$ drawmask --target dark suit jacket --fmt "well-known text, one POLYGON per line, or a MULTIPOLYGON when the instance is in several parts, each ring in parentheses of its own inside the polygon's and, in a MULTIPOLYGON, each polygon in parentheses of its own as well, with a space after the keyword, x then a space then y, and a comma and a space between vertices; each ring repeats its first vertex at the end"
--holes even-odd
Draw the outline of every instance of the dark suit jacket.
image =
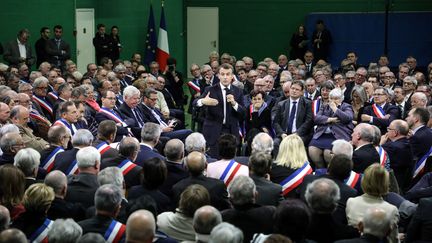
MULTIPOLYGON (((310 135, 313 124, 312 115, 311 101, 308 100, 301 96, 298 101, 296 113, 296 133, 305 141, 310 135)), ((290 110, 290 98, 280 102, 273 107, 272 113, 273 127, 275 130, 277 136, 280 137, 282 134, 287 132, 287 128, 290 110)))
MULTIPOLYGON (((127 136, 129 133, 126 127, 125 127, 118 125, 117 126, 117 130, 116 135, 115 142, 119 142, 124 137, 122 136, 127 136)), ((104 113, 100 112, 97 112, 95 116, 96 121, 98 124, 105 120, 114 120, 112 119, 104 113)), ((122 116, 119 112, 115 111, 118 116, 120 116, 126 124, 130 123, 135 124, 134 120, 130 120, 125 121, 122 116)))
POLYGON ((424 242, 428 242, 432 241, 432 197, 420 199, 417 209, 408 227, 405 242, 409 243, 410 242, 419 241, 424 242))
POLYGON ((298 193, 300 198, 306 203, 305 195, 306 189, 309 184, 318 179, 322 178, 326 178, 331 180, 335 182, 338 186, 340 190, 340 198, 337 204, 337 208, 332 215, 335 220, 342 223, 347 224, 346 214, 345 209, 348 198, 355 197, 357 196, 357 191, 344 183, 343 181, 336 179, 330 175, 326 174, 320 175, 311 175, 313 174, 304 176, 303 181, 297 189, 297 193, 298 193))
POLYGON ((412 151, 415 162, 416 162, 428 152, 432 145, 432 130, 426 126, 423 126, 414 133, 410 138, 411 149, 412 151))
POLYGON ((351 135, 354 128, 353 122, 353 111, 352 106, 346 103, 342 103, 338 109, 334 113, 329 105, 324 105, 319 111, 317 115, 314 120, 315 124, 318 125, 313 136, 314 139, 318 139, 325 132, 328 127, 331 127, 332 133, 336 139, 342 139, 348 141, 351 139, 351 135), (333 123, 331 124, 327 123, 327 119, 330 117, 335 117, 339 119, 339 123, 333 123))
POLYGON ((63 67, 65 61, 71 58, 71 56, 70 45, 62 39, 61 38, 60 45, 59 47, 58 47, 55 39, 51 39, 46 42, 46 50, 48 57, 48 61, 57 67, 59 62, 62 68, 63 67))
POLYGON ((307 239, 314 240, 320 243, 332 243, 336 240, 347 239, 354 238, 359 236, 358 230, 341 222, 339 222, 333 218, 331 214, 324 214, 312 213, 311 222, 309 226, 309 229, 306 235, 307 239))
POLYGON ((167 169, 167 178, 163 184, 159 187, 160 191, 171 198, 173 197, 173 186, 178 182, 183 179, 188 178, 189 174, 183 166, 184 165, 180 164, 174 162, 168 161, 166 158, 165 162, 167 169))
POLYGON ((232 207, 228 199, 228 195, 227 190, 225 184, 221 181, 217 179, 205 177, 203 174, 198 176, 190 176, 180 181, 173 186, 173 198, 176 204, 178 203, 180 198, 180 194, 189 186, 193 184, 198 184, 204 186, 209 192, 211 201, 211 205, 219 210, 223 210, 232 207))
MULTIPOLYGON (((141 183, 142 170, 142 166, 137 166, 132 169, 125 175, 126 174, 123 174, 126 186, 126 188, 129 188, 133 186, 138 185, 141 183)), ((102 159, 101 166, 101 170, 107 167, 115 166, 116 168, 122 162, 127 159, 126 157, 120 154, 116 156, 112 157, 108 157, 104 159, 102 159)))
POLYGON ((364 170, 370 165, 374 163, 379 163, 380 161, 379 155, 377 151, 373 145, 371 144, 367 144, 354 151, 352 161, 353 159, 353 171, 359 173, 364 173, 364 170))
MULTIPOLYGON (((204 98, 210 92, 210 97, 218 100, 218 105, 214 106, 209 106, 205 107, 207 111, 206 112, 206 116, 203 125, 203 130, 202 132, 209 146, 214 146, 219 138, 221 134, 223 122, 223 105, 224 101, 220 84, 217 84, 206 88, 204 92, 200 98, 204 98)), ((234 135, 238 138, 239 136, 239 122, 243 120, 245 112, 245 109, 243 103, 243 99, 242 90, 231 84, 229 93, 234 96, 235 100, 238 104, 238 108, 236 112, 230 103, 226 105, 226 121, 230 128, 230 133, 234 135)), ((198 100, 197 98, 195 101, 195 105, 198 100)))
POLYGON ((65 199, 70 202, 80 203, 86 208, 94 205, 94 197, 95 193, 99 186, 99 182, 97 180, 97 175, 90 174, 86 173, 80 173, 77 175, 73 175, 68 177, 68 189, 67 194, 65 199))
POLYGON ((354 86, 354 82, 348 82, 344 85, 346 85, 346 88, 343 95, 344 95, 344 99, 343 102, 350 104, 351 104, 351 99, 352 101, 351 94, 352 90, 354 86))
POLYGON ((157 207, 157 213, 159 214, 164 212, 171 211, 175 209, 175 205, 174 205, 169 197, 163 193, 158 189, 151 190, 142 185, 138 185, 131 188, 130 189, 128 195, 128 200, 132 200, 137 199, 143 195, 147 195, 151 197, 155 200, 157 207))
MULTIPOLYGON (((4 48, 4 52, 3 56, 4 60, 8 62, 10 64, 8 65, 13 65, 17 66, 21 63, 20 60, 20 54, 17 39, 15 39, 5 44, 4 48)), ((35 59, 33 55, 31 46, 28 41, 25 45, 26 51, 26 59, 25 63, 29 66, 29 68, 35 63, 35 59)))
POLYGON ((278 206, 279 203, 284 199, 282 195, 282 186, 281 186, 270 181, 262 177, 261 177, 251 174, 250 176, 253 180, 255 183, 258 194, 256 199, 256 203, 259 205, 263 205, 278 206))
POLYGON ((243 231, 244 238, 244 242, 250 242, 252 238, 255 233, 260 233, 269 234, 273 232, 273 215, 276 208, 273 206, 261 206, 254 204, 248 204, 240 206, 236 206, 232 209, 228 209, 221 212, 223 221, 231 224, 237 227, 243 231))
POLYGON ((383 109, 386 115, 389 114, 390 116, 388 119, 384 118, 378 118, 373 111, 372 105, 370 106, 366 106, 363 111, 363 114, 367 114, 368 115, 373 116, 373 120, 372 124, 376 126, 381 130, 381 134, 385 134, 387 132, 387 128, 393 120, 401 118, 400 117, 400 112, 398 108, 392 104, 386 103, 383 109))
POLYGON ((161 158, 159 159, 164 160, 166 159, 155 150, 157 149, 150 149, 150 148, 146 146, 141 144, 140 147, 140 151, 134 163, 142 167, 144 162, 145 161, 152 158, 161 158))
POLYGON ((73 148, 73 149, 62 152, 57 154, 54 161, 54 165, 53 170, 59 170, 66 174, 67 171, 71 163, 75 160, 76 160, 76 155, 79 149, 77 148, 73 148))
MULTIPOLYGON (((132 132, 137 139, 140 140, 141 136, 141 128, 140 128, 138 123, 136 120, 131 108, 124 102, 120 107, 119 110, 121 114, 122 117, 131 121, 129 124, 129 122, 127 123, 131 129, 132 132), (134 123, 131 122, 134 121, 134 123)), ((138 111, 140 110, 138 109, 137 109, 138 111)))
MULTIPOLYGON (((113 218, 105 216, 100 215, 96 215, 89 219, 88 219, 78 222, 78 223, 81 227, 83 230, 83 235, 90 232, 95 233, 101 234, 103 237, 108 229, 113 219, 113 218)), ((125 231, 123 235, 121 238, 120 242, 123 242, 125 238, 125 231)))
MULTIPOLYGON (((141 103, 138 106, 138 107, 142 113, 144 120, 144 122, 150 122, 154 123, 159 124, 159 122, 156 118, 152 113, 152 112, 148 107, 141 103)), ((154 111, 160 116, 161 120, 162 120, 167 123, 167 122, 164 118, 163 114, 161 113, 156 109, 154 111)))
POLYGON ((358 238, 342 240, 335 241, 335 243, 376 243, 385 242, 385 240, 381 240, 381 239, 375 236, 368 234, 364 234, 359 238, 358 238))
MULTIPOLYGON (((101 162, 104 159, 116 157, 118 154, 118 150, 117 150, 113 148, 109 148, 102 156, 101 154, 101 162)), ((104 142, 108 144, 109 146, 108 142, 100 140, 101 139, 97 139, 93 142, 92 146, 95 147, 104 142)))
POLYGON ((400 138, 400 139, 393 141, 390 140, 384 144, 382 146, 387 153, 391 162, 390 167, 395 170, 408 169, 412 169, 413 167, 413 157, 411 149, 410 142, 407 138, 400 138))
POLYGON ((61 218, 64 219, 69 218, 73 218, 76 222, 85 219, 85 208, 79 203, 72 203, 62 199, 56 197, 51 204, 51 205, 48 211, 47 215, 49 219, 54 220, 61 218))

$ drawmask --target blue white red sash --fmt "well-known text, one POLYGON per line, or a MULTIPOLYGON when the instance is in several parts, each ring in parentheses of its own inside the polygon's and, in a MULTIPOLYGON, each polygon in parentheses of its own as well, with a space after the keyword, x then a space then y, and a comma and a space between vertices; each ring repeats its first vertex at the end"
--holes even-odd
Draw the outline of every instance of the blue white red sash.
POLYGON ((282 191, 284 196, 294 189, 302 182, 304 177, 308 174, 312 174, 312 168, 307 160, 302 167, 293 172, 293 173, 280 183, 282 187, 282 191))
POLYGON ((69 132, 72 135, 74 135, 77 130, 74 124, 70 125, 67 121, 63 119, 60 119, 56 121, 53 125, 54 126, 60 125, 65 127, 69 132))
POLYGON ((105 107, 103 107, 98 111, 106 115, 111 119, 115 121, 116 123, 120 123, 123 127, 127 127, 127 124, 118 116, 107 108, 105 107))
POLYGON ((228 186, 237 173, 241 167, 241 164, 238 163, 233 160, 231 160, 223 172, 219 179, 224 181, 225 185, 228 186))
POLYGON ((122 172, 124 176, 128 174, 128 172, 137 166, 137 165, 133 163, 133 162, 128 159, 127 159, 123 161, 117 166, 119 167, 122 172))
POLYGON ((388 157, 387 153, 383 148, 382 146, 377 146, 376 149, 379 154, 380 160, 380 164, 382 167, 386 167, 386 162, 388 157))
POLYGON ((432 146, 427 153, 415 164, 414 172, 413 177, 414 178, 419 175, 423 171, 427 160, 432 154, 432 146))
POLYGON ((101 154, 99 155, 103 155, 106 152, 111 148, 106 142, 101 142, 103 143, 98 144, 96 147, 98 151, 101 154))
POLYGON ((43 243, 47 243, 48 241, 48 237, 47 237, 49 230, 50 230, 53 223, 53 221, 49 219, 45 219, 44 223, 30 236, 29 241, 29 242, 34 243, 32 242, 43 243))
POLYGON ((199 93, 200 91, 201 93, 200 87, 192 81, 189 81, 187 84, 188 86, 194 90, 199 93))
POLYGON ((346 185, 350 186, 351 188, 355 188, 355 187, 357 184, 360 178, 361 178, 360 174, 357 173, 353 171, 351 171, 350 176, 344 181, 346 185))
POLYGON ((372 107, 373 111, 377 118, 381 118, 381 119, 385 117, 386 114, 385 113, 383 109, 379 106, 375 104, 372 104, 372 107))
POLYGON ((321 97, 318 97, 318 98, 312 101, 312 111, 314 116, 316 116, 319 110, 321 103, 321 97))
POLYGON ((78 174, 79 171, 78 166, 76 158, 75 160, 71 162, 71 163, 65 172, 66 175, 69 175, 78 174))
POLYGON ((50 92, 47 94, 55 100, 57 100, 59 97, 57 93, 55 92, 50 92))
POLYGON ((31 110, 29 114, 31 118, 37 120, 41 121, 45 123, 49 126, 51 126, 52 125, 50 121, 45 118, 44 116, 40 115, 37 111, 33 110, 31 110))
POLYGON ((42 167, 48 172, 50 172, 52 169, 54 165, 54 161, 57 154, 64 151, 63 147, 61 146, 59 146, 53 150, 48 156, 41 164, 41 168, 42 167))
POLYGON ((122 238, 125 232, 126 228, 126 226, 121 223, 117 221, 113 220, 109 226, 107 230, 104 235, 104 239, 109 243, 115 243, 119 242, 122 238))
POLYGON ((53 110, 50 104, 46 101, 34 95, 33 96, 33 101, 35 101, 37 103, 46 110, 52 115, 53 115, 53 110))

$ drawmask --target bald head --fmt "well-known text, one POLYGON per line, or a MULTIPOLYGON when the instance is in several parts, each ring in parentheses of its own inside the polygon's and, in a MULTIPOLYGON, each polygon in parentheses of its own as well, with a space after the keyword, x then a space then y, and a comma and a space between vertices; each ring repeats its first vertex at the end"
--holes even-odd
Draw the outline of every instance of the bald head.
POLYGON ((193 151, 195 152, 191 152, 187 157, 186 161, 187 167, 189 171, 193 176, 197 176, 202 174, 202 173, 206 167, 206 160, 205 155, 199 152, 193 151))
POLYGON ((2 231, 0 234, 0 243, 27 243, 27 239, 24 233, 18 229, 9 229, 2 231))
POLYGON ((63 126, 51 126, 48 131, 48 136, 47 134, 48 140, 48 142, 55 145, 63 145, 62 143, 62 139, 67 135, 67 131, 65 127, 63 126))
POLYGON ((399 135, 406 136, 408 135, 409 129, 408 123, 404 120, 398 119, 392 121, 389 127, 395 129, 395 131, 397 131, 399 135))
POLYGON ((222 217, 220 212, 215 208, 211 206, 207 205, 202 207, 201 207, 195 211, 193 219, 193 226, 196 233, 210 235, 211 231, 214 227, 222 222, 222 217))
POLYGON ((136 138, 132 137, 126 137, 122 139, 119 146, 119 152, 120 154, 129 158, 133 161, 135 160, 138 153, 139 147, 139 142, 136 138))
POLYGON ((412 95, 411 99, 411 103, 413 108, 416 108, 421 107, 425 108, 427 105, 428 100, 427 97, 424 93, 420 92, 416 92, 412 95))
POLYGON ((63 172, 58 170, 55 170, 51 172, 45 177, 44 183, 53 189, 56 195, 56 196, 61 197, 65 196, 67 189, 67 179, 66 175, 63 172))
POLYGON ((170 139, 166 144, 164 149, 164 153, 167 159, 171 161, 179 161, 183 159, 184 153, 184 145, 182 141, 178 139, 170 139))
POLYGON ((155 232, 156 228, 155 221, 154 217, 152 213, 146 210, 138 210, 131 214, 128 219, 126 225, 126 241, 129 242, 148 242, 148 243, 152 242, 155 232))

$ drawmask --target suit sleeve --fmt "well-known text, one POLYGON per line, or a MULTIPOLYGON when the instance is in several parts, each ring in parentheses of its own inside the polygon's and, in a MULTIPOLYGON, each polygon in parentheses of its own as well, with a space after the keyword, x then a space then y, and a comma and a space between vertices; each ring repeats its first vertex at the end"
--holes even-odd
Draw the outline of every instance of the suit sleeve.
POLYGON ((327 117, 329 116, 324 114, 324 110, 327 108, 322 108, 324 109, 319 109, 319 111, 315 117, 314 120, 314 124, 319 125, 323 125, 327 124, 327 121, 329 117, 327 117))
POLYGON ((12 43, 7 43, 5 46, 3 57, 5 61, 9 62, 11 64, 17 64, 20 62, 19 58, 20 58, 19 54, 18 56, 13 56, 12 51, 13 48, 12 43))
POLYGON ((52 40, 48 40, 47 42, 46 40, 46 44, 45 48, 48 55, 53 56, 61 56, 61 51, 58 50, 52 40))
POLYGON ((305 117, 304 121, 299 127, 297 130, 297 134, 302 137, 308 135, 313 125, 312 112, 311 102, 306 102, 306 99, 304 104, 305 112, 305 117))
POLYGON ((280 102, 274 106, 272 110, 271 115, 273 123, 273 127, 275 130, 276 135, 279 137, 284 133, 283 129, 281 125, 283 120, 284 112, 283 114, 283 109, 285 102, 280 102))
MULTIPOLYGON (((397 119, 399 115, 399 110, 396 108, 398 107, 390 107, 386 113, 390 115, 391 116, 387 119, 385 118, 381 118, 373 117, 373 121, 372 124, 373 124, 380 127, 388 127, 393 120, 397 119)), ((372 108, 368 107, 370 111, 370 109, 372 108)), ((366 109, 365 110, 366 112, 366 109)))

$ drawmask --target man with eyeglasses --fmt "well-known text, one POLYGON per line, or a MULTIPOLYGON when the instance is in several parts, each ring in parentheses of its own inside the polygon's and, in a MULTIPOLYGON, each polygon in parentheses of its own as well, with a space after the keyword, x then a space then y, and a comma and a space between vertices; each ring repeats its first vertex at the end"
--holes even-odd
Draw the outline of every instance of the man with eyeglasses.
POLYGON ((14 162, 14 158, 18 151, 26 147, 25 146, 23 139, 19 133, 17 132, 11 132, 9 133, 4 134, 0 140, 0 147, 3 153, 0 157, 0 166, 6 164, 13 164, 14 162))
POLYGON ((40 106, 44 116, 50 121, 52 122, 54 119, 55 115, 53 111, 53 104, 47 99, 48 87, 49 83, 47 78, 43 77, 38 77, 33 84, 33 97, 32 95, 33 102, 37 103, 40 106))
POLYGON ((5 125, 9 123, 10 113, 10 109, 8 105, 2 102, 0 102, 0 128, 5 125))
POLYGON ((385 134, 390 123, 394 120, 400 118, 399 110, 397 107, 387 102, 389 95, 388 91, 384 87, 379 87, 374 90, 373 96, 374 100, 374 104, 371 105, 364 108, 364 110, 361 116, 361 121, 367 123, 372 124, 376 126, 381 130, 381 134, 385 134))
POLYGON ((402 87, 405 93, 405 103, 406 101, 409 105, 410 108, 411 106, 411 98, 415 91, 417 84, 417 80, 412 76, 406 76, 403 80, 403 85, 402 87))
POLYGON ((405 79, 408 75, 409 77, 409 68, 410 68, 406 63, 402 63, 399 65, 398 74, 398 79, 396 83, 402 86, 404 78, 405 79))
POLYGON ((244 89, 244 93, 249 94, 252 90, 254 86, 254 84, 259 75, 257 71, 253 69, 254 70, 250 70, 247 75, 247 81, 245 82, 244 89))
POLYGON ((354 80, 356 85, 362 85, 366 80, 366 78, 368 74, 367 70, 363 67, 359 67, 361 68, 358 68, 355 74, 355 80, 354 80))
POLYGON ((394 73, 390 71, 386 71, 382 79, 380 79, 384 81, 383 82, 384 87, 390 89, 394 90, 397 85, 396 84, 396 79, 394 73))
POLYGON ((410 185, 413 167, 412 163, 413 159, 409 139, 408 140, 409 127, 407 122, 403 120, 395 120, 390 123, 387 129, 387 133, 382 136, 380 143, 384 149, 387 153, 391 162, 390 166, 394 171, 395 176, 399 186, 402 191, 406 193, 406 191, 410 185))

